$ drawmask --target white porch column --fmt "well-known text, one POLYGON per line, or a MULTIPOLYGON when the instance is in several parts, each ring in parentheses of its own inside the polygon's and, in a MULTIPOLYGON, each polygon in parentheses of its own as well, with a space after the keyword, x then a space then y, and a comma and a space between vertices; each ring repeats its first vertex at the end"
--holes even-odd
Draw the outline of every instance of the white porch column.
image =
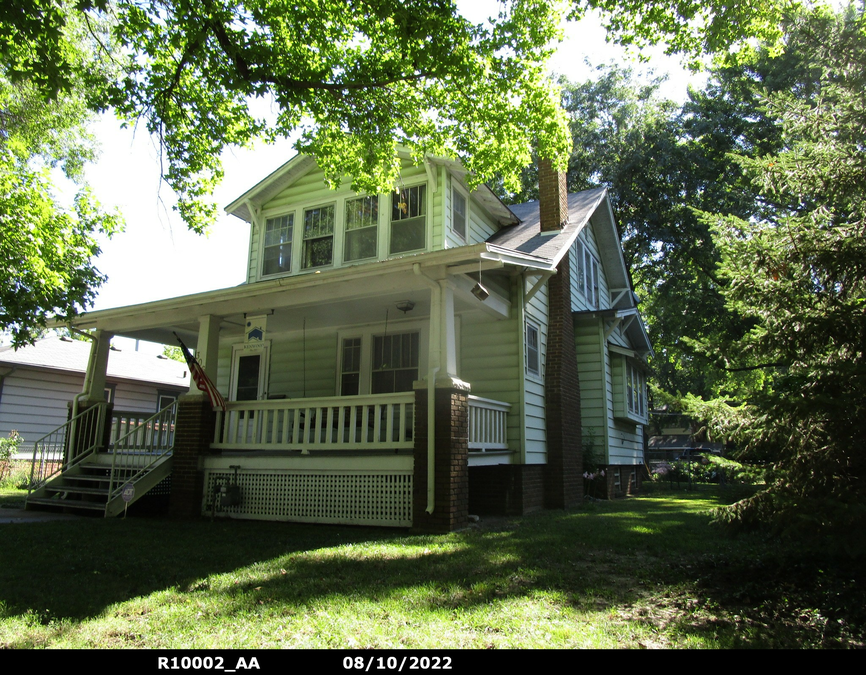
MULTIPOLYGON (((199 329, 196 350, 196 356, 208 378, 216 385, 217 379, 217 374, 219 343, 219 333, 221 317, 213 315, 199 316, 199 329)), ((189 395, 205 397, 206 393, 191 385, 189 395)))
POLYGON ((107 367, 110 350, 110 344, 113 334, 100 330, 93 332, 93 340, 82 394, 86 394, 85 399, 88 403, 95 403, 105 401, 105 394, 107 367))
POLYGON ((457 375, 456 350, 456 327, 454 311, 454 285, 447 279, 442 279, 431 284, 430 336, 429 345, 429 368, 431 372, 437 369, 436 380, 448 379, 456 381, 457 375))

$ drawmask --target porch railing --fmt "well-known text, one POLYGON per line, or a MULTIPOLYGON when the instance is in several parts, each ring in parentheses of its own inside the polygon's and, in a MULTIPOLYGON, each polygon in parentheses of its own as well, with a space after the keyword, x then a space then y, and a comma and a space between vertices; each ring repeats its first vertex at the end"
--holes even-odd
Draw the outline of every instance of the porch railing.
POLYGON ((226 412, 217 412, 214 448, 221 449, 253 450, 257 449, 296 450, 307 453, 311 450, 400 449, 413 447, 414 406, 414 392, 403 392, 394 394, 235 402, 228 403, 226 412))
POLYGON ((34 442, 30 479, 28 487, 28 494, 46 483, 55 476, 75 465, 99 449, 102 443, 106 404, 96 404, 77 414, 64 424, 38 440, 34 442))
POLYGON ((507 416, 511 407, 509 403, 469 395, 469 440, 468 447, 470 451, 477 451, 508 450, 507 433, 507 416))

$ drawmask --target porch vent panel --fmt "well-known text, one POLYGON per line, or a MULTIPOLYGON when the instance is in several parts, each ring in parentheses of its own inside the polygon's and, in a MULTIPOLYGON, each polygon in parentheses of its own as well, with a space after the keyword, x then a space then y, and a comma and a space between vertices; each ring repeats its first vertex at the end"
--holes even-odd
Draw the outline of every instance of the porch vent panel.
MULTIPOLYGON (((318 523, 406 527, 412 526, 412 498, 413 476, 409 473, 392 472, 382 473, 365 473, 250 471, 239 471, 236 482, 240 487, 241 501, 238 506, 218 507, 218 515, 240 518, 318 523)), ((205 494, 202 510, 203 515, 210 515, 216 486, 231 484, 234 478, 232 472, 205 471, 205 494)))

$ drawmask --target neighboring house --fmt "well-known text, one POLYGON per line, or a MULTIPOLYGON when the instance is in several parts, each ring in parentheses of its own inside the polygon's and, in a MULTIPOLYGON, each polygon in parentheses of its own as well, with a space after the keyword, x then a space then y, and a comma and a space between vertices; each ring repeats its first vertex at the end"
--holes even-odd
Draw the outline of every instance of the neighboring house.
POLYGON ((654 434, 648 438, 648 462, 654 464, 704 454, 722 455, 724 450, 724 444, 705 440, 706 430, 699 430, 691 418, 683 414, 669 412, 665 409, 651 411, 649 430, 654 434))
POLYGON ((646 422, 645 360, 650 347, 631 287, 605 189, 566 195, 564 175, 541 170, 541 201, 508 208, 484 185, 470 192, 460 163, 430 156, 418 167, 402 153, 402 174, 393 194, 357 195, 347 185, 331 191, 313 159, 298 155, 227 207, 228 212, 251 225, 247 281, 242 286, 82 315, 75 323, 108 338, 112 333, 169 343, 174 332, 191 347, 228 402, 226 411, 214 412, 198 392, 180 400, 173 455, 172 508, 177 515, 209 513, 218 506, 224 516, 317 522, 375 524, 448 531, 466 525, 468 513, 522 513, 535 508, 568 506, 582 500, 581 436, 609 468, 610 495, 633 488, 643 463, 643 426, 646 422), (240 486, 240 503, 227 506, 213 496, 229 482, 240 486))
MULTIPOLYGON (((10 347, 0 347, 0 435, 7 437, 12 429, 17 430, 25 442, 22 448, 48 434, 66 422, 71 401, 82 391, 92 342, 60 337, 48 337, 38 341, 33 345, 14 350, 10 347)), ((189 377, 186 364, 133 351, 110 350, 104 396, 118 410, 140 413, 154 413, 188 391, 189 377)))

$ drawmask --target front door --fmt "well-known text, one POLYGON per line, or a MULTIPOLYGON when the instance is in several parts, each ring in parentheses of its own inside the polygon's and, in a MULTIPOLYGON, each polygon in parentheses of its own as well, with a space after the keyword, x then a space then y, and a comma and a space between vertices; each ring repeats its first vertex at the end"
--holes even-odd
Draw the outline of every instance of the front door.
POLYGON ((253 345, 246 344, 234 346, 233 355, 232 377, 230 391, 230 399, 234 401, 248 401, 264 399, 267 395, 267 381, 269 348, 267 344, 258 343, 253 345))

